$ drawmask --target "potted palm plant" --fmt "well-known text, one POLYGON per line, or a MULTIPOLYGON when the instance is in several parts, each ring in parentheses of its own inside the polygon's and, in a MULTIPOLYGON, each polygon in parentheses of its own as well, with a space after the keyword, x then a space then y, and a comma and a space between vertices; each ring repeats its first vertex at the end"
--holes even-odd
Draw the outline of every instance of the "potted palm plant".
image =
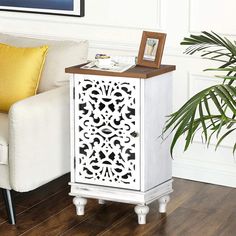
MULTIPOLYGON (((206 88, 192 97, 179 109, 175 112, 169 115, 163 131, 164 136, 173 133, 172 143, 170 149, 171 156, 173 156, 173 150, 178 140, 183 136, 185 137, 185 142, 184 151, 187 150, 195 136, 196 132, 201 132, 203 141, 203 142, 209 145, 214 135, 217 139, 216 149, 225 138, 235 133, 236 127, 235 125, 236 121, 236 42, 234 42, 213 32, 204 32, 199 35, 191 35, 182 41, 180 45, 186 45, 188 46, 185 53, 191 55, 200 52, 201 57, 207 59, 216 61, 219 63, 219 67, 206 69, 205 71, 216 71, 219 75, 215 76, 223 81, 213 86, 206 88)), ((232 149, 234 154, 236 148, 236 142, 235 141, 232 149)))

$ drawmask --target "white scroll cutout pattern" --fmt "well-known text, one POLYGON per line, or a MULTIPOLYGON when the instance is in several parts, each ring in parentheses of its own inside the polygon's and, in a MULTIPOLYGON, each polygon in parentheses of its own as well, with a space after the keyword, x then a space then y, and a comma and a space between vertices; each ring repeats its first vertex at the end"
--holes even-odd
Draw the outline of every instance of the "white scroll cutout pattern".
POLYGON ((124 82, 111 81, 88 79, 78 81, 79 104, 77 109, 79 109, 78 115, 79 123, 79 141, 78 147, 79 159, 77 169, 78 177, 88 183, 92 183, 100 185, 115 186, 125 187, 136 182, 135 149, 135 143, 131 133, 135 131, 135 98, 133 94, 135 87, 132 83, 124 82))

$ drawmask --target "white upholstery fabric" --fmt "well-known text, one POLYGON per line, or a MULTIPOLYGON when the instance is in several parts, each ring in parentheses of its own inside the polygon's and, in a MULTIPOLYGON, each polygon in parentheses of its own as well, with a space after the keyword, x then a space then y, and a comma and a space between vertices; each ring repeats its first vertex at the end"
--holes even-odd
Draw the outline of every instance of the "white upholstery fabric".
POLYGON ((0 188, 9 189, 11 189, 10 182, 9 166, 10 165, 1 165, 0 163, 0 188))
POLYGON ((0 188, 11 189, 10 184, 9 166, 7 165, 8 161, 8 115, 3 113, 0 113, 0 188))
POLYGON ((65 68, 70 66, 77 65, 83 63, 87 61, 88 49, 88 41, 81 41, 77 42, 71 41, 57 41, 51 40, 35 39, 23 37, 13 36, 12 35, 0 34, 0 43, 4 43, 19 47, 33 47, 43 45, 49 45, 48 55, 47 55, 45 64, 41 79, 38 90, 39 93, 63 85, 69 81, 69 75, 64 72, 65 68))
POLYGON ((8 115, 3 113, 0 113, 0 164, 7 164, 8 162, 8 115))
POLYGON ((36 188, 69 171, 70 162, 69 125, 69 86, 64 86, 37 95, 18 102, 13 105, 9 112, 9 125, 10 129, 9 134, 9 155, 10 177, 10 184, 12 189, 22 192, 31 190, 36 188))

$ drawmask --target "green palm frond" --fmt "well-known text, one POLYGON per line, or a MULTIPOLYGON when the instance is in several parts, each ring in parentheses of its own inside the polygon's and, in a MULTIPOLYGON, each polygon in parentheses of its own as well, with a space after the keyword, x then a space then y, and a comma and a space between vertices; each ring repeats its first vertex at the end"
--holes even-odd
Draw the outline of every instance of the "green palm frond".
MULTIPOLYGON (((202 52, 201 57, 207 59, 219 61, 223 63, 220 67, 207 69, 204 71, 215 71, 224 72, 227 74, 215 76, 222 79, 222 83, 217 85, 212 86, 201 91, 188 100, 179 110, 168 116, 168 119, 163 130, 163 136, 174 133, 170 149, 171 156, 173 156, 173 150, 178 140, 183 136, 185 137, 185 143, 184 150, 187 150, 197 132, 201 131, 202 135, 202 141, 209 145, 214 135, 217 139, 216 149, 220 145, 225 138, 233 134, 236 129, 236 88, 235 84, 236 76, 236 43, 224 38, 213 32, 210 33, 205 31, 200 35, 192 35, 188 38, 185 38, 181 44, 189 46, 184 53, 191 55, 197 52, 202 52)), ((236 142, 233 148, 234 153, 236 149, 236 142)))

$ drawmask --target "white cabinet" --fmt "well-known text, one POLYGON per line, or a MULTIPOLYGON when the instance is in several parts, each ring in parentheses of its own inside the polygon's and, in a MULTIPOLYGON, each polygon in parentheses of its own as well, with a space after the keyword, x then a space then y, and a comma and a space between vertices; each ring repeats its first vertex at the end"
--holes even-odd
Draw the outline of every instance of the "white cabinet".
POLYGON ((96 72, 82 69, 78 67, 67 68, 67 72, 71 73, 71 159, 71 195, 75 196, 74 201, 78 215, 84 214, 84 207, 86 203, 86 198, 97 198, 101 204, 104 200, 124 202, 136 204, 135 211, 138 215, 139 224, 144 224, 149 210, 147 204, 159 198, 161 212, 165 212, 167 203, 169 199, 168 195, 172 190, 171 161, 169 154, 169 140, 163 142, 160 137, 166 116, 171 112, 172 88, 171 73, 175 68, 174 66, 165 66, 160 69, 154 69, 137 67, 121 74, 108 72, 96 72))

